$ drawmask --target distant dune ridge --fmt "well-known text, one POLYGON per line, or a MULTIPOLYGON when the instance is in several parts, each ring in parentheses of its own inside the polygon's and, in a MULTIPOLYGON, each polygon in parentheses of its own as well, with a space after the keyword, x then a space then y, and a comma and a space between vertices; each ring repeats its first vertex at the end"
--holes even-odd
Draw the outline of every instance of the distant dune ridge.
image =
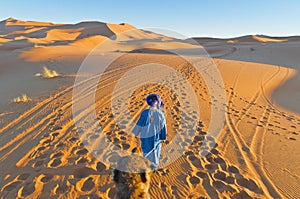
MULTIPOLYGON (((164 102, 169 144, 177 133, 179 129, 190 130, 187 124, 192 116, 181 113, 183 105, 190 106, 190 99, 180 99, 175 91, 163 85, 149 84, 139 86, 129 97, 128 104, 130 115, 117 124, 113 115, 111 94, 120 78, 131 69, 144 64, 151 63, 166 65, 175 70, 188 81, 195 93, 199 106, 200 117, 196 120, 197 126, 195 135, 183 154, 171 164, 157 170, 145 184, 139 182, 140 190, 149 191, 151 198, 214 198, 240 199, 255 198, 299 198, 300 186, 299 149, 300 145, 299 74, 300 65, 299 54, 300 36, 282 37, 271 37, 263 35, 250 35, 228 39, 206 38, 197 38, 182 40, 139 29, 129 24, 113 24, 90 21, 81 22, 76 24, 56 24, 48 22, 25 21, 9 18, 0 22, 0 186, 0 198, 112 198, 117 194, 116 184, 112 179, 112 170, 93 155, 84 144, 96 142, 102 132, 112 144, 124 150, 130 151, 137 145, 134 137, 128 135, 121 127, 128 125, 128 117, 136 121, 142 110, 147 108, 144 98, 150 93, 159 93, 164 102), (220 96, 211 96, 204 74, 211 80, 215 81, 206 64, 202 66, 202 75, 187 61, 171 52, 184 52, 186 56, 193 57, 196 49, 205 49, 218 69, 224 81, 226 97, 226 105, 225 123, 218 138, 212 136, 208 127, 211 119, 212 105, 217 104, 220 96), (88 74, 77 72, 86 55, 100 43, 107 40, 116 42, 112 45, 104 46, 95 57, 93 64, 98 67, 104 67, 97 61, 107 56, 106 51, 120 56, 104 73, 95 85, 88 84, 99 76, 93 75, 85 81, 74 84, 74 79, 88 74), (90 96, 93 89, 97 88, 92 109, 96 111, 96 118, 91 121, 94 131, 90 127, 77 129, 73 120, 88 118, 91 109, 80 110, 80 114, 73 116, 73 86, 83 86, 83 92, 78 94, 80 99, 90 96), (87 139, 84 143, 79 137, 80 132, 86 132, 87 139), (30 98, 25 94, 18 97, 20 93, 30 93, 30 98), (35 77, 38 72, 43 78, 35 77), (60 74, 61 78, 52 78, 60 74), (40 66, 47 66, 42 71, 40 66)), ((173 73, 162 81, 174 84, 183 97, 190 95, 179 80, 179 74, 173 73)), ((170 148, 170 144, 163 145, 162 162, 169 161, 176 147, 184 147, 186 143, 180 142, 175 148, 170 148)), ((122 175, 126 188, 141 180, 144 175, 131 175, 135 177, 127 180, 126 175, 122 175)), ((132 74, 135 78, 132 84, 145 79, 137 70, 132 74)), ((113 163, 118 153, 108 153, 105 157, 113 163)), ((200 63, 207 63, 208 56, 200 56, 200 63)), ((161 76, 161 70, 154 70, 152 75, 161 76)), ((124 112, 119 101, 117 102, 118 112, 124 112)))
POLYGON ((214 42, 219 42, 238 43, 250 43, 255 42, 259 43, 278 42, 287 42, 300 41, 300 36, 293 36, 279 37, 275 37, 264 35, 246 35, 248 36, 243 36, 239 37, 224 39, 217 38, 203 37, 195 37, 191 39, 198 41, 201 44, 209 43, 214 42))
POLYGON ((33 54, 40 54, 40 61, 44 58, 41 54, 52 54, 73 54, 75 47, 78 54, 85 54, 87 53, 101 42, 108 38, 114 39, 120 33, 135 29, 135 35, 130 35, 122 34, 123 40, 129 40, 129 37, 135 40, 144 39, 160 39, 157 41, 168 40, 169 38, 161 35, 142 30, 138 30, 133 26, 125 23, 119 24, 111 24, 99 22, 87 21, 74 24, 57 24, 41 22, 25 21, 19 20, 12 18, 8 18, 0 23, 1 32, 0 37, 1 50, 14 50, 28 48, 35 46, 36 48, 24 54, 24 58, 28 55, 31 59, 35 59, 33 54))
MULTIPOLYGON (((189 39, 185 42, 176 40, 172 38, 151 32, 137 29, 137 28, 129 24, 124 23, 118 24, 113 24, 90 21, 81 22, 76 24, 56 24, 45 22, 24 21, 12 18, 9 18, 0 22, 1 35, 0 33, 0 50, 14 50, 35 47, 37 47, 29 51, 25 52, 21 56, 30 60, 46 60, 49 56, 56 57, 61 55, 74 54, 75 46, 77 55, 86 54, 100 43, 104 41, 108 38, 115 39, 116 35, 127 31, 134 30, 134 35, 130 35, 122 34, 122 38, 118 38, 119 40, 128 41, 136 41, 134 47, 130 47, 130 45, 120 45, 108 50, 111 51, 129 51, 139 44, 142 48, 155 48, 161 42, 170 46, 170 48, 196 48, 195 43, 189 44, 189 39), (39 54, 39 57, 34 56, 34 54, 39 54)), ((227 39, 209 38, 193 38, 193 41, 198 41, 201 45, 210 44, 215 42, 238 43, 250 43, 255 42, 259 43, 274 42, 279 42, 300 41, 300 36, 282 37, 271 37, 263 35, 250 35, 240 37, 227 39)))

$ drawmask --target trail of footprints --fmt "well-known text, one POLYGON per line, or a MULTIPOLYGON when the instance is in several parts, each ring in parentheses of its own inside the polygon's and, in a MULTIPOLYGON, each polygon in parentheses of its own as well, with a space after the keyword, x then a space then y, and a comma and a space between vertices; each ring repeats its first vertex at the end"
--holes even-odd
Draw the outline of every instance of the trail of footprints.
POLYGON ((192 190, 196 189, 200 192, 189 195, 184 194, 184 189, 179 188, 179 183, 171 184, 169 180, 158 182, 152 182, 152 184, 158 183, 160 190, 172 190, 169 192, 165 192, 165 198, 182 198, 183 195, 190 198, 218 198, 227 196, 229 198, 251 198, 250 195, 261 195, 262 191, 253 179, 248 178, 242 175, 238 168, 230 164, 223 158, 218 150, 218 146, 213 137, 207 136, 206 132, 201 131, 201 123, 199 123, 199 127, 196 135, 192 143, 188 148, 183 157, 184 161, 188 163, 190 172, 184 173, 184 177, 182 181, 182 175, 173 175, 177 172, 172 169, 173 164, 163 169, 158 170, 157 175, 161 176, 162 179, 175 178, 192 190), (171 196, 167 194, 171 192, 171 196), (207 143, 203 141, 208 140, 207 143))
POLYGON ((231 106, 227 106, 227 114, 232 115, 236 122, 240 121, 243 117, 249 118, 251 120, 247 122, 249 123, 258 126, 262 127, 266 126, 267 130, 271 132, 272 134, 276 135, 280 135, 279 131, 281 132, 285 132, 283 136, 287 139, 295 141, 299 133, 299 129, 297 129, 297 125, 299 127, 300 123, 300 119, 293 115, 290 115, 286 113, 279 111, 270 104, 266 106, 257 104, 255 100, 251 101, 240 97, 233 91, 233 88, 229 88, 233 94, 233 98, 232 101, 238 101, 244 104, 248 108, 243 108, 240 110, 235 104, 231 102, 231 106), (271 121, 267 124, 262 120, 266 118, 257 118, 253 116, 249 113, 249 109, 252 111, 259 111, 263 112, 265 110, 272 114, 271 121), (286 121, 291 125, 287 126, 282 126, 283 121, 286 121), (280 121, 277 120, 282 120, 280 121))
MULTIPOLYGON (((16 173, 7 175, 2 181, 5 181, 5 185, 0 188, 2 197, 14 190, 18 190, 15 197, 23 198, 37 192, 36 187, 42 187, 49 186, 51 191, 50 195, 56 197, 61 194, 66 195, 72 192, 77 192, 78 196, 82 195, 98 198, 111 198, 115 191, 114 185, 110 178, 111 170, 104 165, 92 157, 84 146, 79 138, 77 129, 73 126, 66 132, 62 127, 66 121, 63 117, 65 110, 58 108, 63 105, 58 103, 56 117, 49 122, 49 134, 47 134, 40 140, 40 144, 36 146, 34 151, 28 154, 28 164, 21 168, 17 168, 16 173)), ((164 198, 208 198, 206 197, 217 198, 222 196, 229 198, 251 198, 250 195, 260 196, 262 191, 253 179, 248 178, 242 175, 238 168, 228 163, 222 156, 214 139, 202 131, 203 124, 199 122, 197 129, 196 135, 188 149, 181 158, 189 165, 189 169, 181 175, 173 175, 177 171, 173 169, 173 165, 158 170, 154 175, 150 192, 164 191, 164 198), (184 187, 200 191, 195 193, 189 193, 181 187, 163 180, 170 179, 177 181, 184 182, 184 187)), ((232 88, 226 90, 226 92, 232 94, 232 100, 238 100, 248 106, 257 109, 266 109, 274 114, 274 118, 268 125, 268 130, 272 133, 277 134, 276 129, 286 130, 286 138, 292 141, 297 140, 299 134, 296 127, 300 125, 300 120, 294 116, 279 111, 272 107, 261 106, 252 101, 239 97, 232 88), (282 117, 291 122, 291 126, 287 127, 281 127, 280 122, 275 119, 282 119, 282 117)), ((181 112, 181 103, 172 91, 165 91, 162 96, 166 101, 166 110, 172 117, 170 133, 172 135, 179 127, 180 117, 184 117, 181 112)), ((127 123, 116 124, 112 122, 109 127, 109 130, 104 132, 109 140, 114 143, 117 147, 130 151, 133 147, 128 144, 128 134, 120 129, 120 125, 124 125, 127 123)), ((141 87, 131 98, 130 114, 135 115, 144 105, 143 101, 148 92, 139 92, 142 90, 147 90, 147 87, 141 87)), ((216 99, 207 100, 208 91, 202 79, 196 77, 190 78, 193 84, 202 101, 211 104, 216 103, 216 99)), ((241 117, 248 117, 256 125, 258 119, 250 115, 245 108, 240 110, 231 100, 231 105, 227 107, 227 114, 231 114, 237 120, 241 117)), ((106 106, 97 108, 98 118, 99 125, 105 125, 112 120, 111 110, 106 106)), ((152 92, 156 92, 164 89, 160 86, 156 86, 147 91, 152 92)), ((264 125, 263 119, 258 125, 264 125)), ((181 85, 179 81, 176 86, 179 88, 181 85)), ((185 116, 185 119, 192 119, 185 116)))

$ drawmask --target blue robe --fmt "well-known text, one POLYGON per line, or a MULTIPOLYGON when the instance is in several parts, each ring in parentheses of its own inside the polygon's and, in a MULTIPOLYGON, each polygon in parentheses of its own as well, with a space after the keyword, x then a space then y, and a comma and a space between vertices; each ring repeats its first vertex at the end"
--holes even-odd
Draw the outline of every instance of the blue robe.
POLYGON ((142 112, 138 121, 134 129, 133 130, 133 134, 134 132, 135 136, 139 136, 141 141, 141 147, 143 152, 143 156, 148 158, 152 163, 153 166, 157 167, 159 163, 159 160, 161 148, 161 140, 165 140, 166 138, 166 122, 164 114, 160 109, 157 109, 152 107, 149 109, 147 109, 142 112))

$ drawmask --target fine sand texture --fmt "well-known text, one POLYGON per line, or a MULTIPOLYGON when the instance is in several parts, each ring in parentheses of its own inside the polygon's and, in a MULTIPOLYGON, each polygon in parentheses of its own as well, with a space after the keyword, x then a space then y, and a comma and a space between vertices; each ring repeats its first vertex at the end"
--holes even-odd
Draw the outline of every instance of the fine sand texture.
MULTIPOLYGON (((122 41, 128 41, 106 49, 122 55, 109 66, 96 84, 87 84, 100 76, 95 75, 73 86, 75 77, 86 74, 76 73, 84 58, 91 49, 106 38, 135 28, 128 24, 108 24, 97 22, 84 22, 74 25, 56 24, 41 22, 27 22, 10 18, 0 23, 0 56, 3 61, 0 65, 1 82, 0 112, 0 198, 113 198, 116 192, 116 186, 112 179, 112 169, 103 163, 91 153, 80 138, 80 132, 86 130, 76 128, 75 119, 83 119, 91 113, 89 109, 83 110, 75 116, 72 111, 74 86, 82 86, 83 92, 79 94, 79 101, 96 89, 94 109, 96 113, 96 119, 91 122, 100 128, 88 133, 87 141, 93 143, 101 133, 107 136, 108 140, 123 150, 130 151, 136 146, 136 139, 122 129, 122 125, 126 126, 129 118, 136 122, 141 111, 147 107, 144 99, 150 93, 158 93, 164 101, 168 133, 168 142, 162 146, 165 154, 171 154, 175 150, 169 147, 179 129, 190 129, 185 124, 192 120, 189 115, 182 114, 183 106, 189 106, 190 99, 186 97, 179 99, 178 94, 168 87, 154 83, 142 85, 135 89, 128 101, 129 115, 118 125, 115 121, 111 105, 113 91, 122 75, 139 65, 150 63, 166 65, 180 73, 189 83, 195 92, 199 107, 200 116, 196 122, 196 131, 189 146, 179 142, 177 147, 186 149, 178 159, 152 175, 149 192, 152 198, 300 198, 300 187, 300 116, 294 108, 284 106, 285 100, 274 102, 273 96, 282 93, 295 92, 294 87, 286 83, 297 76, 297 67, 292 68, 289 63, 266 63, 259 55, 255 56, 255 50, 248 56, 252 48, 259 50, 257 46, 263 46, 261 51, 267 54, 274 45, 295 46, 298 38, 268 38, 261 36, 224 40, 200 39, 213 58, 213 62, 219 70, 224 82, 226 97, 225 104, 226 108, 224 126, 218 137, 210 135, 209 128, 213 105, 218 103, 218 96, 211 96, 209 88, 203 77, 205 75, 214 80, 208 67, 202 67, 203 73, 199 74, 194 68, 181 57, 151 50, 166 41, 170 48, 187 49, 203 48, 186 41, 180 41, 155 33, 138 30, 140 34, 122 35, 122 41), (42 73, 44 65, 59 75, 49 78, 35 74, 42 73), (31 101, 14 103, 13 99, 24 94, 28 95, 31 101), (125 53, 137 47, 148 48, 139 52, 125 53), (261 43, 272 43, 267 47, 261 43)), ((184 97, 189 95, 176 73, 163 80, 165 84, 172 83, 184 97)), ((145 76, 132 74, 137 82, 143 80, 145 76)), ((162 155, 161 162, 169 161, 170 156, 162 155)), ((114 154, 108 154, 107 159, 114 162, 114 154)), ((161 71, 151 71, 159 76, 161 71)), ((116 114, 125 111, 120 108, 116 114)), ((203 63, 209 58, 202 57, 203 63)), ((106 56, 100 53, 99 57, 106 56)), ((122 106, 116 103, 117 108, 122 106)))

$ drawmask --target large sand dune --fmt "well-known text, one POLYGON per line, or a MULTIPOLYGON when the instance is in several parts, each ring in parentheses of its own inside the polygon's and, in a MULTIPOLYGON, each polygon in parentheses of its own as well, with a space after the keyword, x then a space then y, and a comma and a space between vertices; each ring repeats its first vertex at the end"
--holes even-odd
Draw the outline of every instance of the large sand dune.
MULTIPOLYGON (((299 147, 300 115, 288 109, 273 102, 274 91, 283 89, 287 92, 283 85, 288 86, 290 92, 294 92, 293 88, 284 83, 296 75, 297 70, 289 67, 289 64, 264 63, 260 53, 249 56, 249 47, 240 47, 227 42, 210 40, 208 45, 213 49, 214 61, 221 73, 225 85, 226 97, 226 118, 223 130, 218 138, 212 137, 208 131, 212 104, 215 103, 202 76, 193 69, 180 57, 149 50, 126 54, 112 64, 102 77, 102 81, 95 85, 85 84, 98 76, 96 75, 74 86, 84 86, 85 92, 81 93, 81 97, 89 95, 93 87, 97 87, 97 92, 95 97, 97 120, 93 123, 100 124, 111 141, 125 150, 131 150, 135 145, 134 139, 122 131, 116 124, 112 116, 111 103, 111 93, 120 77, 129 70, 140 64, 151 63, 165 64, 180 72, 188 81, 196 92, 200 114, 196 135, 183 155, 173 163, 153 174, 150 191, 152 198, 299 198, 300 176, 299 147), (208 150, 210 144, 215 147, 204 157, 200 156, 208 150), (204 139, 210 140, 201 148, 204 139)), ((0 56, 3 61, 0 65, 1 82, 0 111, 0 198, 112 198, 115 192, 115 186, 111 178, 111 169, 92 156, 79 137, 72 113, 72 98, 73 84, 76 72, 85 56, 91 49, 109 37, 134 28, 128 24, 115 25, 96 22, 85 22, 73 25, 32 22, 26 22, 14 19, 9 19, 0 23, 0 56), (33 76, 41 69, 43 64, 63 75, 57 78, 45 79, 33 76), (15 104, 11 102, 12 97, 23 92, 30 94, 32 102, 15 104), (35 46, 37 42, 46 46, 35 46), (23 36, 23 40, 14 39, 23 36)), ((160 93, 165 103, 169 140, 176 134, 181 116, 185 122, 188 118, 181 115, 181 103, 188 103, 190 99, 180 102, 176 94, 166 87, 153 84, 139 87, 129 99, 130 116, 135 119, 146 106, 143 100, 147 94, 153 92, 160 93)), ((135 35, 124 34, 120 39, 126 42, 107 50, 118 49, 125 52, 138 47, 151 49, 163 42, 167 42, 171 49, 177 48, 190 49, 202 47, 139 29, 135 35)), ((185 95, 175 74, 164 81, 176 83, 180 91, 185 95)), ((290 42, 269 40, 268 42, 279 44, 286 43, 286 49, 290 42)), ((264 46, 265 51, 259 51, 269 57, 267 47, 272 50, 273 46, 264 46)), ((89 114, 89 110, 84 110, 78 117, 83 118, 89 114)), ((256 49, 257 43, 266 42, 259 39, 250 46, 256 49)), ((203 72, 212 78, 209 72, 204 67, 203 72)), ((143 76, 137 76, 135 81, 143 80, 143 76)))

